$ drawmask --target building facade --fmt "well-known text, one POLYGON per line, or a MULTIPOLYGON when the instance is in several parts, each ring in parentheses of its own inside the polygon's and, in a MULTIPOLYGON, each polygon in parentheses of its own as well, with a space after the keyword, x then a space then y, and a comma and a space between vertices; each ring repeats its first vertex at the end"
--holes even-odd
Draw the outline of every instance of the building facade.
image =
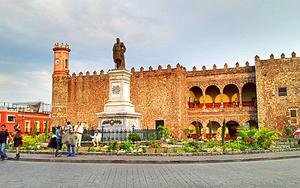
POLYGON ((4 103, 0 105, 0 125, 5 124, 9 132, 12 133, 14 132, 14 126, 19 123, 21 131, 24 134, 30 135, 34 134, 36 128, 36 134, 40 134, 45 132, 47 128, 49 133, 51 124, 50 117, 50 111, 44 111, 40 110, 43 108, 36 108, 36 106, 32 105, 27 105, 27 103, 22 103, 21 105, 15 104, 4 103), (29 108, 25 107, 23 106, 30 106, 29 108))
MULTIPOLYGON (((131 87, 131 100, 135 107, 137 112, 143 115, 141 122, 143 128, 155 129, 159 124, 168 127, 174 137, 183 139, 186 135, 183 130, 189 128, 204 136, 207 132, 208 125, 210 121, 215 135, 225 120, 229 135, 234 136, 237 128, 245 124, 251 127, 270 127, 281 131, 285 125, 299 126, 300 90, 300 59, 293 52, 291 58, 286 58, 283 53, 279 59, 275 59, 272 54, 268 60, 261 60, 257 55, 255 59, 255 66, 249 66, 248 61, 244 66, 240 66, 238 62, 234 68, 229 68, 226 63, 223 68, 217 68, 215 64, 212 69, 207 69, 204 65, 200 71, 195 67, 190 71, 179 64, 173 69, 169 64, 165 69, 160 66, 155 70, 151 67, 147 70, 142 67, 138 71, 132 68, 131 87)), ((95 70, 92 74, 89 72, 69 75, 69 46, 65 44, 56 44, 54 48, 54 66, 52 92, 52 109, 51 120, 53 124, 65 124, 67 118, 70 122, 85 121, 91 130, 99 127, 96 112, 102 112, 105 104, 108 99, 109 88, 108 77, 102 69, 99 75, 95 70)))

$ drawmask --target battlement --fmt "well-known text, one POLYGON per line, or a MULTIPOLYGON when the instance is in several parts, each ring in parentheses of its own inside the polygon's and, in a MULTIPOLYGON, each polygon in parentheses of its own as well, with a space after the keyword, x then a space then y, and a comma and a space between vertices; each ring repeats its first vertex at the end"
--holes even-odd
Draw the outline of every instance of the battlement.
POLYGON ((213 75, 226 74, 245 73, 255 72, 255 66, 249 66, 249 62, 247 60, 244 67, 240 67, 240 65, 237 61, 234 67, 229 68, 227 63, 225 63, 223 68, 217 68, 216 64, 213 65, 212 69, 207 69, 206 66, 202 66, 202 70, 196 70, 198 69, 194 66, 192 70, 187 72, 187 77, 200 76, 206 76, 213 75))
POLYGON ((54 46, 53 51, 60 50, 65 50, 69 52, 71 51, 68 43, 58 43, 58 42, 54 44, 54 46))
POLYGON ((262 61, 258 55, 256 55, 255 58, 256 65, 258 62, 265 63, 266 63, 274 61, 279 61, 290 60, 299 59, 299 57, 296 57, 296 53, 294 51, 293 53, 292 51, 291 56, 290 58, 286 58, 284 53, 283 52, 280 56, 280 58, 275 59, 274 54, 270 54, 270 58, 268 59, 264 59, 262 61))
MULTIPOLYGON (((169 63, 164 70, 160 64, 155 70, 151 65, 146 71, 144 67, 142 67, 137 71, 133 66, 130 70, 134 77, 138 78, 143 77, 149 77, 166 76, 182 74, 186 75, 187 77, 200 76, 204 76, 224 74, 248 73, 255 72, 255 66, 250 66, 248 61, 246 61, 245 66, 241 66, 237 61, 234 67, 228 67, 227 63, 224 64, 223 68, 217 68, 216 64, 213 65, 212 69, 208 69, 203 65, 201 70, 197 70, 196 65, 189 71, 184 67, 178 63, 173 69, 169 63)), ((103 79, 108 78, 108 75, 104 73, 104 70, 101 70, 99 75, 95 70, 92 75, 88 70, 85 75, 81 71, 77 76, 74 72, 71 77, 73 79, 99 79, 99 78, 103 79)), ((255 57, 255 63, 260 62, 265 63, 278 60, 278 61, 294 59, 297 58, 295 52, 292 51, 291 58, 286 58, 284 53, 282 53, 279 59, 275 59, 273 54, 270 55, 270 59, 260 60, 260 58, 257 54, 255 57)))
POLYGON ((98 73, 97 75, 97 71, 93 71, 93 74, 90 74, 90 73, 88 70, 84 75, 83 72, 79 72, 79 73, 77 76, 75 72, 73 74, 72 72, 71 79, 72 81, 85 80, 89 80, 89 79, 93 80, 94 78, 94 80, 99 79, 108 79, 108 75, 106 74, 104 74, 104 70, 101 70, 99 75, 98 73))
MULTIPOLYGON (((188 77, 196 76, 200 76, 224 74, 245 73, 254 72, 255 70, 255 66, 249 66, 249 62, 247 60, 244 67, 240 67, 240 64, 237 62, 235 67, 232 68, 228 67, 227 63, 224 64, 224 68, 222 68, 218 69, 216 65, 214 64, 212 68, 207 70, 205 65, 201 68, 203 69, 198 71, 195 65, 191 71, 187 71, 185 67, 184 67, 178 63, 173 69, 169 63, 165 69, 164 70, 160 64, 155 70, 151 65, 146 71, 143 66, 137 71, 133 66, 130 71, 133 75, 133 77, 139 78, 146 77, 152 77, 177 75, 182 74, 187 76, 188 77)), ((104 70, 101 70, 99 75, 97 71, 93 71, 93 72, 92 76, 88 70, 85 74, 85 76, 81 71, 77 76, 74 72, 71 77, 73 80, 84 79, 91 79, 108 78, 108 75, 104 73, 104 70)))

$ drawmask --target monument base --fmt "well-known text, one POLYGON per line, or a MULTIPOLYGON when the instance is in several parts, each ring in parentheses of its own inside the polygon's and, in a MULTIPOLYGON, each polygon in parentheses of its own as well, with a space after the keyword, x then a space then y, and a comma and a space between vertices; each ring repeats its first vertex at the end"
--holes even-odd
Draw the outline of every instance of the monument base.
POLYGON ((103 112, 99 113, 96 113, 97 118, 98 116, 100 128, 106 130, 125 130, 130 131, 134 128, 135 129, 140 129, 140 120, 142 115, 138 113, 134 112, 129 113, 125 112, 120 112, 112 113, 103 112))
POLYGON ((133 105, 130 100, 130 78, 132 74, 126 70, 111 70, 108 72, 109 80, 109 99, 104 107, 104 112, 95 113, 99 120, 99 128, 106 130, 124 130, 131 131, 133 128, 140 129, 140 120, 142 115, 136 112, 133 105))

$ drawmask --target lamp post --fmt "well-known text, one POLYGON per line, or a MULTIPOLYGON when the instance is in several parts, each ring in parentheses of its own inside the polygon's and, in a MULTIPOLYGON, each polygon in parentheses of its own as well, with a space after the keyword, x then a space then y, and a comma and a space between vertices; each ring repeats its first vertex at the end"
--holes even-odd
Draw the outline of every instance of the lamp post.
POLYGON ((134 130, 135 126, 133 123, 132 128, 132 132, 134 132, 135 128, 134 130))

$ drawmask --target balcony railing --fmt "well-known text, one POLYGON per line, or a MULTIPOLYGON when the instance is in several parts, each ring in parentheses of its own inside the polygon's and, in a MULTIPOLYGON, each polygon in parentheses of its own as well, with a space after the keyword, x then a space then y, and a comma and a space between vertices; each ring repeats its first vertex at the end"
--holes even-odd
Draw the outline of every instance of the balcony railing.
MULTIPOLYGON (((188 102, 188 107, 191 109, 203 109, 204 107, 204 103, 198 103, 188 102)), ((223 108, 231 108, 238 107, 240 106, 240 102, 223 102, 223 108)), ((205 108, 220 108, 222 107, 222 103, 205 103, 205 108)), ((243 101, 242 104, 242 106, 251 107, 257 107, 256 101, 243 101)))

